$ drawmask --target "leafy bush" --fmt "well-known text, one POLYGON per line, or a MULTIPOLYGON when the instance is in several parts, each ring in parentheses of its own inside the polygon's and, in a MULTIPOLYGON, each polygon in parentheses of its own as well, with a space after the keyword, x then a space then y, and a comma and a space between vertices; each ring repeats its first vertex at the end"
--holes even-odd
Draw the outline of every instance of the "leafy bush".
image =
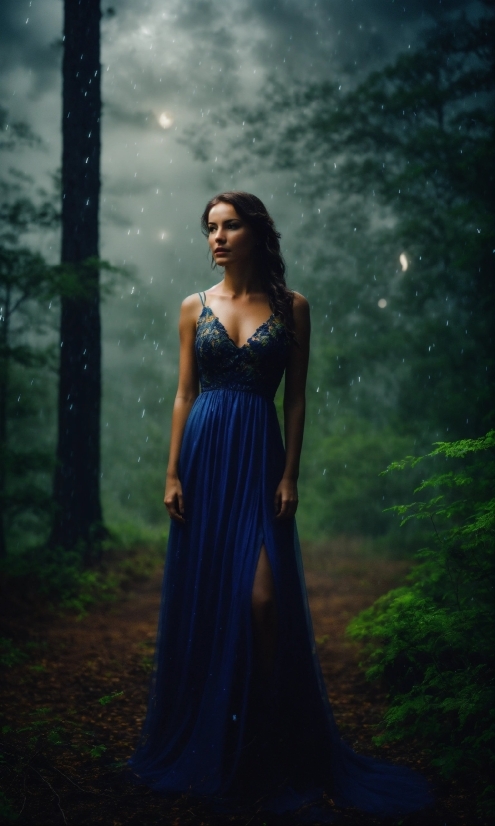
POLYGON ((419 563, 409 577, 409 583, 386 594, 352 621, 348 630, 352 637, 363 640, 368 678, 385 680, 389 692, 390 704, 384 718, 385 732, 375 739, 378 743, 412 736, 420 738, 430 751, 433 764, 448 778, 461 771, 472 773, 480 785, 480 805, 485 811, 493 805, 493 788, 488 779, 494 768, 493 744, 495 736, 494 681, 495 623, 494 611, 495 487, 495 431, 479 439, 436 443, 436 449, 424 457, 410 457, 390 465, 386 472, 413 466, 425 459, 448 465, 421 482, 415 493, 433 493, 432 498, 393 508, 402 516, 402 524, 414 519, 428 520, 433 526, 432 542, 417 553, 419 563))
MULTIPOLYGON (((57 547, 53 548, 36 546, 20 553, 9 553, 6 558, 0 561, 0 572, 11 593, 30 595, 55 608, 72 611, 82 615, 94 604, 115 600, 118 596, 150 578, 158 569, 162 568, 167 534, 149 531, 140 533, 125 524, 120 532, 117 528, 112 530, 103 544, 101 558, 89 568, 86 564, 86 548, 82 545, 70 551, 57 547)), ((0 662, 16 656, 14 649, 10 651, 7 641, 0 637, 0 662)))
POLYGON ((23 662, 27 658, 27 654, 16 646, 11 639, 1 636, 0 637, 0 667, 11 667, 23 662))

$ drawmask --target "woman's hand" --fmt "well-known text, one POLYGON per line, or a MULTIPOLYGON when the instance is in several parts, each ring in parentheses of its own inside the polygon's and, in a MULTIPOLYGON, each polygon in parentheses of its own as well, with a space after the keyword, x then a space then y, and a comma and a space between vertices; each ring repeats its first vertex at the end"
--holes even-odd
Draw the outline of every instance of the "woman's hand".
POLYGON ((171 518, 183 524, 185 523, 184 514, 184 506, 182 488, 181 482, 177 476, 167 476, 164 499, 164 503, 171 518))
POLYGON ((298 504, 298 499, 297 482, 294 480, 283 478, 277 488, 275 495, 275 519, 288 519, 294 517, 298 504))

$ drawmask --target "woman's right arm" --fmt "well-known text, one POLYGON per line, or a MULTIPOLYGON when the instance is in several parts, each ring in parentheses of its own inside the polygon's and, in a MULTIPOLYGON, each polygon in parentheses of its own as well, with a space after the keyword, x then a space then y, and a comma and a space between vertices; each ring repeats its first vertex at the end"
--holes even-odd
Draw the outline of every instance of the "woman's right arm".
POLYGON ((185 299, 182 304, 179 324, 180 346, 179 377, 178 388, 173 408, 169 458, 164 499, 164 503, 171 518, 182 523, 185 523, 182 488, 178 473, 178 467, 181 446, 185 425, 193 404, 199 393, 199 379, 194 347, 196 332, 196 325, 200 307, 200 301, 198 295, 192 295, 185 299))

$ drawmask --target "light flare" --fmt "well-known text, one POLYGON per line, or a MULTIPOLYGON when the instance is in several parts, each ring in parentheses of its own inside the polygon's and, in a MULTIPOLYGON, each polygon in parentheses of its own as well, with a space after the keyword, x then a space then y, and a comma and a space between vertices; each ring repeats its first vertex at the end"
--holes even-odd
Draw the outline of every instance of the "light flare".
POLYGON ((174 122, 173 116, 170 113, 166 112, 162 112, 158 117, 158 122, 161 127, 165 130, 170 129, 174 122))

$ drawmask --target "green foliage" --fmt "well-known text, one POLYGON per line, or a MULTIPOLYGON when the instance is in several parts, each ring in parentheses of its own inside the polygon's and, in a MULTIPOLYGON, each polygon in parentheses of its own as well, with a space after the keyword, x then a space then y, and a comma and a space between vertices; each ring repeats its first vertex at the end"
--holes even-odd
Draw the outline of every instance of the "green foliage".
MULTIPOLYGON (((34 546, 16 554, 10 554, 0 564, 0 572, 8 586, 18 592, 32 594, 54 609, 73 612, 82 617, 92 605, 104 602, 111 602, 140 583, 147 581, 163 564, 164 551, 166 546, 166 534, 149 531, 142 533, 134 525, 125 527, 122 532, 111 531, 103 544, 102 554, 97 564, 90 567, 86 565, 86 549, 81 546, 69 551, 58 547, 34 546)), ((0 664, 13 665, 26 655, 8 640, 0 637, 0 664)))
MULTIPOLYGON (((53 792, 53 788, 45 778, 46 769, 61 773, 57 765, 57 753, 70 751, 97 760, 102 757, 107 750, 107 746, 97 741, 97 735, 86 728, 87 724, 80 719, 92 709, 90 705, 69 711, 63 717, 50 707, 39 707, 29 713, 20 723, 3 725, 0 732, 0 779, 4 782, 7 793, 17 789, 25 789, 29 778, 35 773, 53 792)), ((2 822, 15 822, 18 817, 7 794, 0 792, 0 818, 2 822)), ((115 692, 110 695, 100 698, 97 702, 104 706, 122 696, 124 692, 115 692)), ((77 786, 74 780, 64 774, 70 782, 77 786)))
POLYGON ((73 611, 81 615, 85 613, 89 607, 97 602, 114 600, 119 590, 119 576, 104 564, 91 568, 84 567, 84 549, 75 549, 69 552, 62 549, 37 546, 17 555, 9 555, 3 566, 3 571, 12 587, 34 590, 41 599, 62 609, 73 611))
POLYGON ((112 703, 113 699, 119 696, 123 696, 124 691, 119 691, 121 692, 114 692, 109 695, 106 695, 100 698, 98 701, 101 705, 108 705, 111 701, 112 703))
MULTIPOLYGON (((43 190, 33 193, 33 181, 24 172, 11 168, 0 181, 0 504, 0 556, 6 556, 7 545, 15 546, 19 539, 19 525, 25 537, 32 533, 39 533, 45 526, 50 507, 51 440, 54 434, 54 427, 43 420, 43 412, 53 404, 54 386, 54 353, 52 305, 55 301, 65 277, 37 251, 32 249, 33 237, 57 228, 58 216, 51 200, 43 190)), ((0 109, 0 125, 7 136, 0 145, 1 150, 10 151, 23 145, 34 146, 41 144, 27 127, 17 123, 7 129, 5 110, 0 109)))
POLYGON ((436 448, 425 457, 411 457, 391 465, 386 472, 427 460, 449 466, 421 481, 415 494, 432 493, 432 498, 394 507, 404 524, 412 519, 428 520, 433 528, 431 543, 417 553, 418 563, 405 586, 387 593, 351 622, 348 633, 364 642, 368 678, 385 680, 389 691, 390 705, 385 717, 385 730, 377 742, 408 737, 420 738, 430 750, 433 762, 444 775, 451 777, 461 770, 470 772, 479 782, 485 809, 493 804, 488 779, 494 768, 495 701, 495 602, 494 597, 495 543, 495 430, 478 439, 436 443, 436 448))
POLYGON ((0 666, 9 668, 21 663, 27 658, 27 654, 16 646, 11 639, 4 637, 0 637, 0 666))
POLYGON ((394 454, 411 446, 410 440, 399 436, 388 428, 378 428, 366 420, 356 416, 336 417, 329 423, 324 421, 324 416, 317 411, 314 420, 308 429, 302 463, 302 475, 308 482, 301 484, 301 509, 298 524, 302 536, 314 538, 347 533, 352 535, 376 537, 396 531, 395 520, 383 509, 398 500, 405 491, 406 487, 392 484, 390 480, 379 475, 378 469, 386 464, 394 454))
MULTIPOLYGON (((18 814, 13 808, 11 803, 6 795, 3 791, 0 791, 0 818, 1 822, 8 823, 15 823, 18 819, 18 814)), ((2 757, 0 754, 0 759, 2 757)))

